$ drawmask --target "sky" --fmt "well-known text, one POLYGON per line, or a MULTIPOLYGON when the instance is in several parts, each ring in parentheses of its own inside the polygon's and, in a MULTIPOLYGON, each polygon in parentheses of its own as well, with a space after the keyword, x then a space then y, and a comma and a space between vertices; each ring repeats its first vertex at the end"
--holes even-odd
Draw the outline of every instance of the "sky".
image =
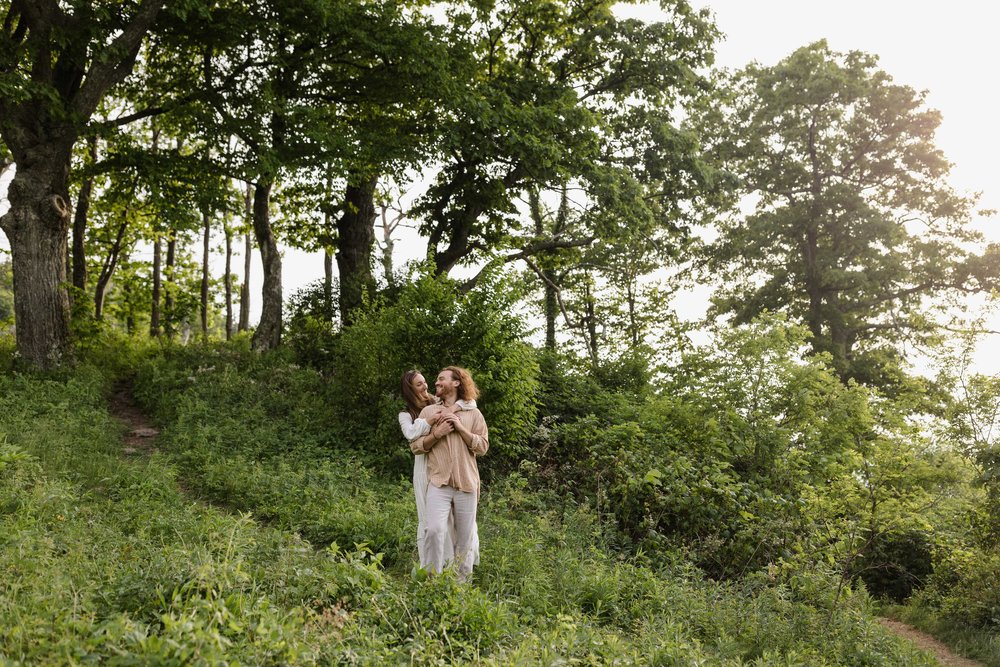
MULTIPOLYGON (((845 0, 818 2, 807 0, 690 0, 695 7, 709 7, 725 37, 717 47, 716 65, 736 69, 754 60, 770 66, 799 47, 824 38, 835 51, 862 50, 880 56, 880 66, 898 82, 928 92, 927 105, 942 112, 943 120, 937 134, 937 144, 953 164, 951 183, 961 191, 982 193, 981 208, 1000 209, 1000 173, 995 164, 1000 152, 1000 95, 995 68, 1000 64, 1000 41, 996 33, 1000 23, 1000 4, 978 0, 953 0, 947 3, 918 0, 845 0)), ((283 279, 286 295, 322 276, 322 257, 286 250, 283 279)), ((980 372, 1000 373, 1000 336, 993 335, 980 348, 975 364, 980 372)), ((421 257, 425 242, 411 233, 399 241, 396 249, 401 259, 421 257)), ((976 219, 975 223, 990 241, 1000 243, 1000 217, 976 219)), ((678 305, 681 314, 696 318, 705 301, 703 294, 692 294, 678 305)), ((619 12, 655 20, 660 11, 655 4, 619 7, 619 12)), ((251 285, 256 292, 262 284, 258 257, 251 285)), ((991 328, 1000 329, 1000 318, 996 318, 991 328)), ((0 212, 7 207, 0 199, 0 212)), ((0 234, 0 245, 7 246, 0 234)))

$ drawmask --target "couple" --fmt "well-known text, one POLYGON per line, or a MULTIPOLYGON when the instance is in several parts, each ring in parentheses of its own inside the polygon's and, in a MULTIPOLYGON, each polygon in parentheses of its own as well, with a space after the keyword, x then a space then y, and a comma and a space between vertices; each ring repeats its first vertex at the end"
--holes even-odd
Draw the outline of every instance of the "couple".
POLYGON ((402 392, 408 409, 399 414, 399 423, 415 457, 413 482, 418 516, 417 543, 421 567, 432 572, 441 572, 447 563, 455 559, 460 580, 467 580, 479 558, 479 544, 476 518, 480 486, 480 480, 476 458, 488 450, 488 431, 484 418, 475 405, 479 393, 469 371, 451 365, 440 372, 435 383, 436 396, 428 394, 426 381, 419 371, 409 371, 402 376, 402 392))

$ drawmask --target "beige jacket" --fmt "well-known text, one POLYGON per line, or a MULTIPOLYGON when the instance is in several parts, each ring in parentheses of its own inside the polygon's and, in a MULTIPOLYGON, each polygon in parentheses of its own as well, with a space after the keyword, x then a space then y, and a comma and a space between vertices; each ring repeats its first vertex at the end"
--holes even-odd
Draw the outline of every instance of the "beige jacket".
MULTIPOLYGON (((488 449, 488 429, 481 412, 476 408, 455 413, 465 427, 473 434, 471 444, 467 445, 460 434, 453 431, 440 440, 436 439, 432 433, 419 437, 410 443, 413 454, 427 454, 428 481, 436 487, 451 486, 459 490, 479 494, 480 480, 476 457, 485 454, 488 449)), ((422 410, 420 418, 427 419, 443 409, 441 405, 431 405, 422 410)))

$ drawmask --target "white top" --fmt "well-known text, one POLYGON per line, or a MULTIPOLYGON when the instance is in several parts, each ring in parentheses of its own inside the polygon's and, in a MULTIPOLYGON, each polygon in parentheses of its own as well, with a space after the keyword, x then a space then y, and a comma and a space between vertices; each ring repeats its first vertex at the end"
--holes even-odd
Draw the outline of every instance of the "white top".
MULTIPOLYGON (((398 416, 398 420, 404 436, 410 442, 429 433, 431 429, 429 423, 425 420, 418 417, 415 421, 408 411, 401 411, 398 416)), ((458 405, 460 410, 471 410, 477 407, 476 401, 457 400, 455 405, 458 405)))

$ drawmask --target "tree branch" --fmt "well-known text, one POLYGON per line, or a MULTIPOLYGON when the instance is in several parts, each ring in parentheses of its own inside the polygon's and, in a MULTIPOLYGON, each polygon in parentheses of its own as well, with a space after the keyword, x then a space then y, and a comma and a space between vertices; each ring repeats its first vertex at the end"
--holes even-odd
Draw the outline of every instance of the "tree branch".
POLYGON ((132 19, 110 45, 94 56, 92 66, 78 92, 73 105, 74 111, 82 117, 88 118, 92 115, 104 93, 112 86, 120 82, 131 72, 142 41, 152 26, 166 0, 143 0, 132 19), (117 57, 113 54, 124 54, 117 57))

